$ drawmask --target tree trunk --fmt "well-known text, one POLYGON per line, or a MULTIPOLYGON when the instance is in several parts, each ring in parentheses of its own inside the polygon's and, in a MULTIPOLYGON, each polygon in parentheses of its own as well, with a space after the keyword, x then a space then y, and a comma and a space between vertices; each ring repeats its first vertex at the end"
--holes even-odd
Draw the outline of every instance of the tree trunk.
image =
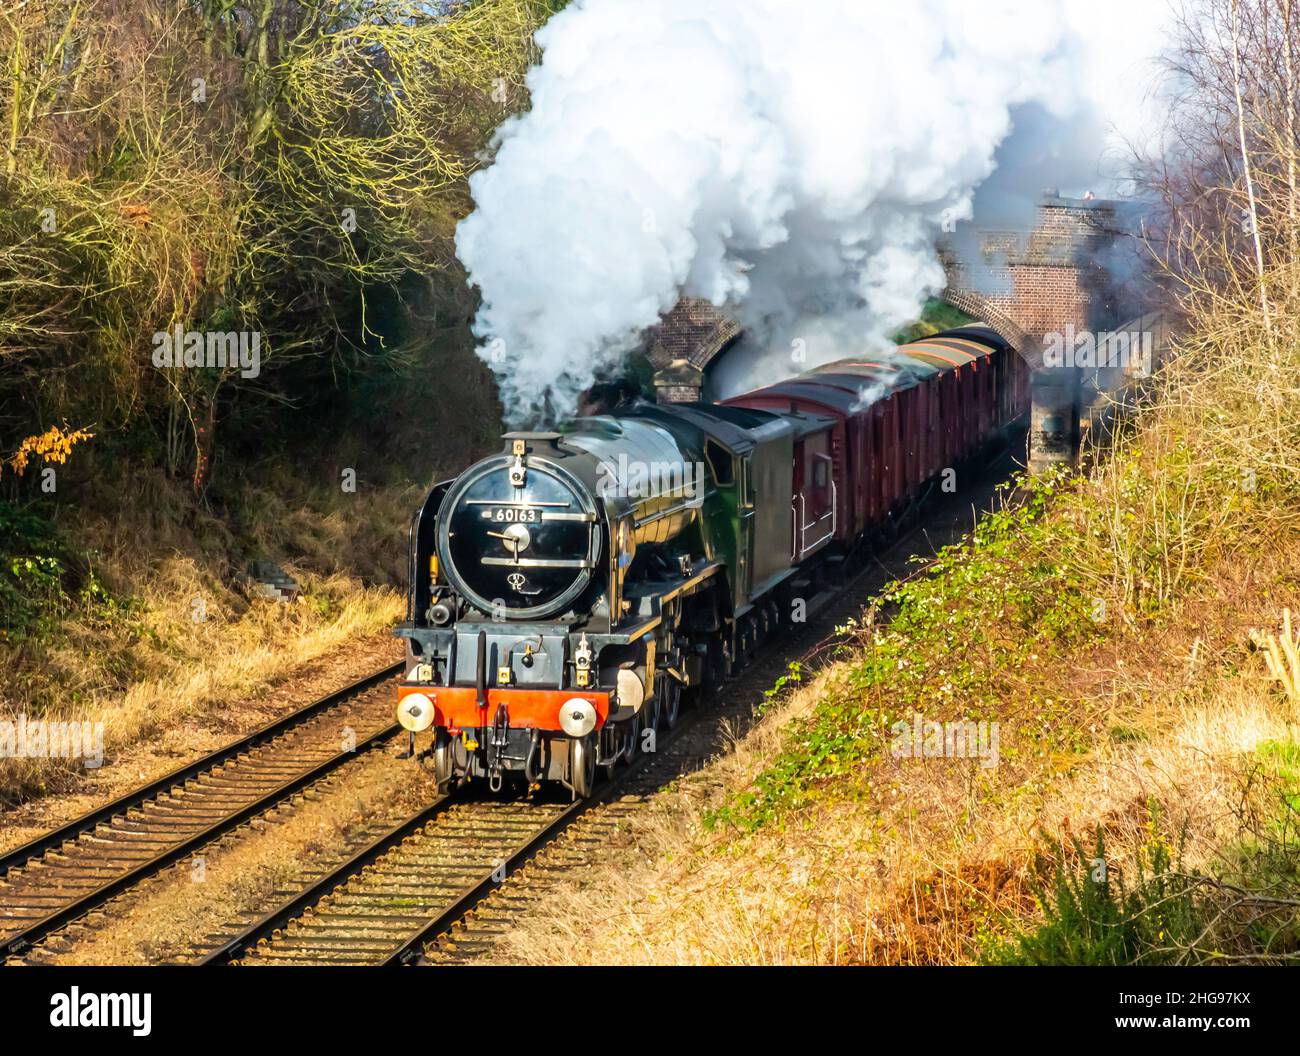
POLYGON ((1297 293, 1297 284, 1300 280, 1300 225, 1297 214, 1297 165, 1295 107, 1295 81, 1292 45, 1292 0, 1282 0, 1285 85, 1284 95, 1288 185, 1288 207, 1291 287, 1291 294, 1293 301, 1297 293))
POLYGON ((1272 331, 1271 316, 1267 292, 1261 234, 1259 230, 1257 209, 1247 143, 1243 99, 1241 90, 1239 24, 1239 0, 1231 0, 1231 27, 1233 84, 1236 103, 1239 139, 1243 168, 1243 175, 1246 185, 1256 261, 1256 268, 1260 300, 1266 331, 1271 335, 1272 331))
POLYGON ((12 65, 12 76, 10 121, 6 165, 6 174, 12 178, 16 173, 18 140, 19 136, 22 86, 22 36, 16 23, 9 21, 15 37, 12 65))

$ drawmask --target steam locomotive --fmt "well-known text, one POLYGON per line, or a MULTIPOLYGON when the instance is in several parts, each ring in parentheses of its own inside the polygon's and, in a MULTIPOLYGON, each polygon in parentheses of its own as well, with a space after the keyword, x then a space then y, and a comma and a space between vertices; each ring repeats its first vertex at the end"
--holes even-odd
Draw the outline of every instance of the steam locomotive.
POLYGON ((495 791, 509 776, 533 783, 559 782, 578 798, 591 796, 598 775, 651 746, 653 733, 675 725, 684 700, 728 678, 781 626, 800 616, 800 604, 833 583, 911 510, 936 477, 978 454, 1028 415, 1028 372, 1020 355, 992 329, 970 325, 911 342, 885 357, 844 359, 719 403, 635 404, 612 413, 575 419, 554 432, 508 432, 502 452, 433 487, 414 516, 410 532, 408 613, 396 633, 407 640, 408 671, 397 691, 397 718, 412 738, 431 730, 428 746, 417 754, 441 786, 484 777, 495 791))

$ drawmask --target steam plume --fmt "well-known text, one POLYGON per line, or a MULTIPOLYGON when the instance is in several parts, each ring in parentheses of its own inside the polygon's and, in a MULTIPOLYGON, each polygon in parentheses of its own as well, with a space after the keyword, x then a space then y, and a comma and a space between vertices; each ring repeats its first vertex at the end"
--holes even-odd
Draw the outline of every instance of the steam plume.
MULTIPOLYGON (((942 225, 970 217, 974 191, 995 169, 997 149, 1012 130, 1014 109, 1032 103, 1051 119, 1067 120, 1097 100, 1091 86, 1110 83, 1088 64, 1097 58, 1078 28, 1083 0, 911 0, 907 3, 820 0, 575 0, 538 34, 545 60, 529 76, 532 107, 499 129, 496 159, 470 181, 476 208, 457 230, 458 252, 483 297, 474 330, 498 379, 508 421, 515 426, 570 412, 580 391, 615 364, 681 295, 706 297, 781 348, 806 318, 850 320, 861 350, 884 348, 890 334, 917 316, 926 296, 943 288, 944 275, 932 247, 942 225)), ((1085 9, 1102 21, 1106 4, 1094 1, 1085 9)))

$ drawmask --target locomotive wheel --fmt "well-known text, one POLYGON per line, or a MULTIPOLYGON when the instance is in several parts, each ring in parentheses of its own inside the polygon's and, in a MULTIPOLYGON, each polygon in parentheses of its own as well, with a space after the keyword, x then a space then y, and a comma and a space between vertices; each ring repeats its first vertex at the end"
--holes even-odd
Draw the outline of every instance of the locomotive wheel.
POLYGON ((624 759, 630 764, 640 755, 640 740, 641 732, 649 718, 646 708, 650 706, 647 701, 632 719, 627 721, 627 750, 624 759))
POLYGON ((665 731, 672 729, 678 721, 682 699, 682 685, 670 676, 664 679, 663 698, 658 710, 659 714, 659 728, 665 731))
POLYGON ((665 699, 666 683, 671 680, 661 672, 656 675, 655 690, 652 700, 646 702, 643 708, 642 718, 638 735, 639 741, 644 730, 655 730, 661 728, 665 699))
POLYGON ((569 779, 575 799, 588 799, 594 789, 596 773, 596 742, 594 734, 579 738, 569 738, 569 779))
POLYGON ((454 756, 454 742, 445 729, 438 729, 435 734, 434 744, 426 755, 421 760, 426 769, 432 770, 438 792, 446 792, 455 777, 454 756))

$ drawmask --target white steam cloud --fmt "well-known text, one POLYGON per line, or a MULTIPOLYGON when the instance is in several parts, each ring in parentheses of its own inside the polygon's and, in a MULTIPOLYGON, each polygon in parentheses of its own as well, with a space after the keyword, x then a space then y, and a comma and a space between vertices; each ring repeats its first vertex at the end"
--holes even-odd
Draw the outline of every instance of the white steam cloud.
POLYGON ((995 169, 997 148, 1011 132, 1015 108, 1031 103, 1061 122, 1096 102, 1089 85, 1114 83, 1090 65, 1098 56, 1077 26, 1104 18, 1105 3, 1076 0, 882 0, 576 0, 538 34, 545 60, 529 75, 532 109, 501 126, 495 160, 470 180, 477 209, 458 227, 457 249, 483 299, 475 324, 482 354, 497 375, 508 422, 517 426, 570 413, 580 391, 618 362, 682 295, 708 298, 781 349, 808 319, 832 320, 826 331, 854 335, 854 350, 880 350, 945 282, 933 246, 944 222, 969 218, 974 190, 995 169))

